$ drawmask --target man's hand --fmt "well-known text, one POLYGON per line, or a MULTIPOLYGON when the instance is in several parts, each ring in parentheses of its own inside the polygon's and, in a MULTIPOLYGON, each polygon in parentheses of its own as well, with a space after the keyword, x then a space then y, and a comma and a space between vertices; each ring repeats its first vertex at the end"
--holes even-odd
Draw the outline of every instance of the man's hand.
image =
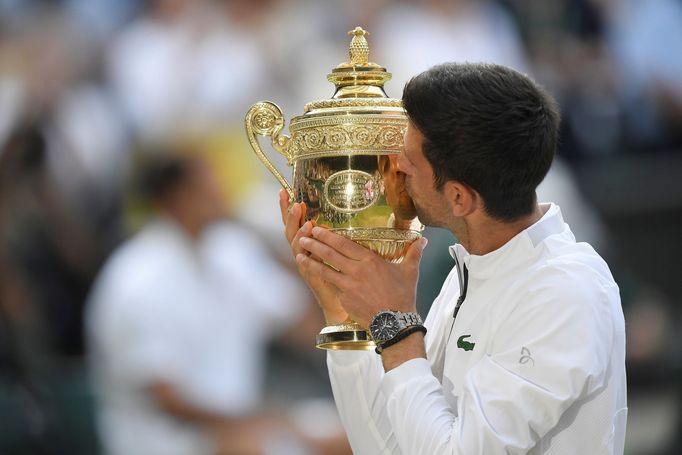
MULTIPOLYGON (((308 254, 300 245, 300 239, 312 236, 313 225, 310 221, 303 223, 307 208, 305 203, 295 203, 289 207, 288 193, 284 190, 280 190, 279 199, 282 220, 285 227, 285 236, 291 247, 294 257, 300 254, 308 254)), ((327 324, 335 324, 340 323, 348 319, 348 315, 339 302, 338 290, 332 285, 320 277, 309 273, 298 264, 298 271, 315 296, 323 311, 327 324)))
POLYGON ((298 242, 304 251, 294 250, 301 273, 310 279, 321 280, 334 286, 337 290, 341 305, 351 318, 366 328, 375 314, 383 310, 393 310, 413 313, 416 309, 416 288, 422 252, 428 241, 424 238, 417 239, 409 248, 401 264, 393 264, 358 244, 328 230, 315 226, 311 231, 312 237, 306 235, 298 237, 298 242))

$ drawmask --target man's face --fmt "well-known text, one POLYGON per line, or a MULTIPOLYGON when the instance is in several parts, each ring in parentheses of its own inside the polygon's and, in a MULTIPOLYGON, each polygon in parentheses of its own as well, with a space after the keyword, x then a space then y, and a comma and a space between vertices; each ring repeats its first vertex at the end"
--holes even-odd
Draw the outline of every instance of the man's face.
POLYGON ((423 134, 409 122, 404 141, 404 148, 398 159, 398 167, 405 175, 407 191, 414 203, 419 220, 427 226, 447 227, 448 214, 449 210, 447 202, 443 194, 435 189, 435 183, 433 169, 423 153, 423 134))
POLYGON ((204 160, 199 158, 195 158, 190 165, 189 173, 178 194, 179 198, 178 201, 183 205, 185 213, 191 213, 193 220, 198 224, 204 226, 225 216, 227 211, 225 201, 221 192, 220 187, 212 170, 204 160))

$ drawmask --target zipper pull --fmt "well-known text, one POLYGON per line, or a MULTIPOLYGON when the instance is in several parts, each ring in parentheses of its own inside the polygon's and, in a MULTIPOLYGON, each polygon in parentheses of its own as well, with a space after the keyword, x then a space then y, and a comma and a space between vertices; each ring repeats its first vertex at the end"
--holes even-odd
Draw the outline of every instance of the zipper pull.
POLYGON ((458 277, 460 277, 460 295, 457 301, 453 314, 453 320, 455 319, 459 311, 462 304, 466 297, 468 285, 468 269, 465 264, 463 267, 463 274, 464 276, 462 280, 459 271, 459 266, 458 269, 458 277))

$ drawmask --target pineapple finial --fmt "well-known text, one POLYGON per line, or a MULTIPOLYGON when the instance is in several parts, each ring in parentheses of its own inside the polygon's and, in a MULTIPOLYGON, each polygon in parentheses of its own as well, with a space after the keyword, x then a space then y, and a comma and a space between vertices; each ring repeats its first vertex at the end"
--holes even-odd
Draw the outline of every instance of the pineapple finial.
POLYGON ((369 47, 365 36, 370 34, 359 26, 347 33, 352 37, 349 49, 350 63, 358 66, 367 65, 369 62, 369 47))

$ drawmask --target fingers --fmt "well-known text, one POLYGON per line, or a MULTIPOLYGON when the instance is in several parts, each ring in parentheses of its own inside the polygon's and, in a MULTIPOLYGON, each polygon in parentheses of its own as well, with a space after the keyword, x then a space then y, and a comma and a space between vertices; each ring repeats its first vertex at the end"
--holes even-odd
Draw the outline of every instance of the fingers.
POLYGON ((291 207, 286 210, 284 215, 285 223, 284 221, 285 229, 285 236, 288 241, 291 242, 300 227, 299 223, 300 215, 300 206, 295 202, 291 207))
POLYGON ((301 226, 295 234, 291 242, 291 246, 294 256, 301 254, 307 254, 301 244, 301 239, 310 237, 313 227, 312 222, 308 221, 301 226))
POLYGON ((301 202, 300 204, 301 210, 300 221, 302 221, 306 219, 307 211, 307 205, 305 202, 301 202))
POLYGON ((286 218, 288 206, 288 198, 285 191, 286 190, 280 189, 279 194, 279 204, 281 215, 281 217, 283 225, 286 225, 286 218))
POLYGON ((346 257, 327 245, 314 239, 305 236, 300 238, 299 243, 301 247, 313 255, 313 257, 322 261, 339 271, 344 272, 348 272, 352 262, 357 262, 346 257))
POLYGON ((332 249, 337 251, 347 258, 352 259, 359 260, 373 254, 369 250, 354 242, 344 237, 329 230, 318 227, 314 227, 312 230, 312 236, 317 240, 327 245, 332 249))
POLYGON ((346 277, 341 273, 326 265, 303 254, 296 254, 296 261, 303 274, 307 276, 311 275, 316 276, 340 289, 345 287, 346 277))
POLYGON ((289 199, 288 194, 285 189, 280 189, 279 194, 279 203, 281 214, 282 222, 286 227, 287 219, 287 214, 289 206, 289 199))
POLYGON ((285 236, 290 244, 297 233, 297 231, 301 228, 305 209, 305 203, 294 203, 291 208, 287 210, 286 214, 285 231, 285 236))
POLYGON ((423 252, 428 242, 428 239, 424 237, 420 237, 411 244, 402 262, 402 265, 411 267, 418 268, 422 257, 423 252))

